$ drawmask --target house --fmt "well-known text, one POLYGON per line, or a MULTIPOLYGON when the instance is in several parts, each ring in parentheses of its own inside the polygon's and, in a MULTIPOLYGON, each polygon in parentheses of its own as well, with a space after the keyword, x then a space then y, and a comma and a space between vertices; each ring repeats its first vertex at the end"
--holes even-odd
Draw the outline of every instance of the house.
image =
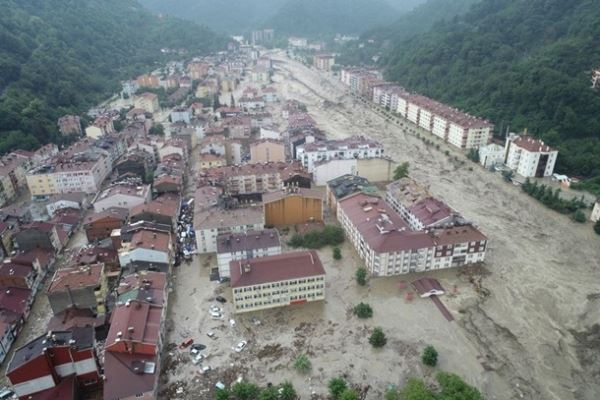
POLYGON ((122 183, 111 186, 101 192, 94 203, 94 209, 96 213, 113 208, 123 208, 130 209, 138 205, 148 202, 151 198, 151 194, 150 185, 140 185, 140 186, 122 183))
POLYGON ((194 210, 194 226, 197 245, 197 250, 200 254, 207 253, 212 253, 217 251, 217 239, 218 235, 227 233, 236 232, 240 233, 252 230, 262 230, 264 227, 264 217, 263 210, 256 207, 242 208, 227 210, 222 210, 215 207, 207 208, 200 207, 197 201, 194 210))
POLYGON ((52 250, 48 250, 40 248, 37 248, 32 250, 24 252, 19 253, 11 257, 10 261, 16 264, 25 265, 33 267, 36 271, 38 275, 45 276, 50 267, 52 266, 55 260, 54 252, 52 250))
POLYGON ((320 191, 292 186, 288 186, 283 189, 275 192, 267 193, 263 195, 263 204, 265 216, 265 224, 269 226, 292 225, 316 221, 323 221, 323 195, 320 191))
POLYGON ((165 194, 147 203, 138 205, 130 210, 129 217, 130 224, 140 221, 148 221, 166 225, 175 226, 176 221, 179 214, 180 201, 179 196, 171 194, 165 194))
POLYGON ((280 140, 282 139, 282 135, 281 134, 276 126, 270 125, 272 126, 268 126, 262 127, 260 128, 259 139, 263 140, 266 139, 276 140, 280 140))
POLYGON ((135 270, 142 269, 169 271, 173 250, 170 233, 159 232, 146 229, 142 229, 133 234, 130 241, 122 244, 119 250, 119 263, 123 268, 127 267, 135 270))
POLYGON ((259 110, 263 109, 265 106, 265 101, 261 98, 256 97, 256 98, 243 97, 238 100, 238 105, 244 110, 248 112, 250 111, 259 110))
POLYGON ((527 136, 522 136, 510 134, 506 141, 505 150, 506 157, 505 162, 507 166, 518 174, 524 177, 543 177, 552 176, 557 158, 558 151, 543 143, 543 141, 527 136))
POLYGON ((92 327, 95 331, 95 337, 98 339, 104 339, 106 332, 106 315, 99 315, 94 311, 90 309, 80 309, 74 306, 72 306, 58 313, 51 317, 46 328, 50 331, 71 331, 80 328, 92 327))
POLYGON ((162 345, 164 334, 164 326, 163 321, 166 307, 149 303, 145 301, 130 300, 123 304, 117 305, 114 310, 110 329, 105 343, 104 378, 104 400, 113 400, 117 399, 128 400, 138 399, 151 400, 158 399, 157 394, 160 372, 162 345))
POLYGON ((590 218, 590 219, 592 222, 596 222, 600 220, 600 200, 597 200, 594 205, 590 218))
POLYGON ((137 85, 141 88, 156 88, 160 87, 159 80, 158 76, 146 74, 145 75, 141 75, 136 78, 137 85))
POLYGON ((383 157, 384 153, 383 146, 378 142, 362 136, 355 136, 347 139, 339 140, 319 141, 310 143, 306 143, 297 147, 295 158, 302 162, 302 164, 309 172, 313 173, 317 163, 332 159, 353 159, 383 157))
POLYGON ((86 136, 96 140, 102 136, 111 134, 115 132, 112 117, 106 115, 102 115, 97 117, 93 123, 85 129, 86 136))
POLYGON ((337 208, 338 202, 343 199, 355 193, 361 192, 366 194, 375 195, 378 193, 378 189, 366 179, 362 177, 350 174, 346 174, 327 182, 326 191, 326 199, 328 207, 332 209, 335 215, 337 208))
POLYGON ((174 175, 164 174, 155 178, 153 185, 153 189, 155 193, 161 194, 168 193, 180 193, 183 187, 183 180, 182 176, 174 175))
POLYGON ((213 168, 225 166, 227 165, 226 159, 224 156, 207 153, 203 154, 200 154, 198 161, 199 168, 200 170, 213 168))
POLYGON ((471 225, 444 227, 418 231, 413 231, 400 215, 387 203, 380 198, 361 193, 356 193, 338 202, 337 216, 348 238, 365 264, 368 271, 374 276, 389 276, 455 267, 483 262, 487 245, 487 239, 478 229, 471 225))
POLYGON ((57 226, 47 222, 35 221, 27 225, 22 226, 14 236, 14 244, 19 250, 24 252, 39 248, 50 250, 54 252, 59 252, 63 247, 64 238, 60 237, 66 233, 61 229, 57 229, 57 226))
POLYGON ((492 168, 503 164, 505 157, 505 148, 500 145, 495 143, 491 143, 491 144, 479 147, 479 162, 483 167, 488 168, 492 168))
POLYGON ((83 227, 86 233, 87 238, 89 242, 105 239, 110 237, 111 232, 115 229, 121 228, 126 222, 128 215, 128 209, 115 207, 111 207, 103 211, 93 213, 85 218, 83 227))
POLYGON ((28 318, 34 298, 32 290, 27 288, 17 287, 0 287, 0 312, 7 312, 15 314, 23 322, 28 318))
POLYGON ((111 247, 102 247, 99 245, 87 245, 87 246, 80 248, 73 256, 68 265, 73 267, 78 266, 87 266, 95 264, 104 264, 104 272, 108 280, 118 277, 121 271, 119 263, 117 251, 111 247))
POLYGON ((270 70, 266 68, 260 66, 256 66, 250 73, 250 82, 261 84, 269 84, 270 82, 270 70))
POLYGON ((283 162, 286 160, 285 149, 283 142, 269 139, 263 139, 250 144, 250 163, 283 162))
POLYGON ((10 226, 6 223, 0 221, 0 256, 6 257, 12 252, 13 242, 13 232, 10 226))
POLYGON ((316 251, 301 251, 244 260, 231 261, 230 270, 232 294, 235 312, 239 313, 325 300, 325 271, 316 251))
POLYGON ((217 261, 220 278, 230 277, 230 262, 232 261, 276 255, 281 253, 281 245, 278 231, 274 229, 267 229, 259 231, 248 231, 241 233, 226 233, 217 236, 217 261))
POLYGON ((65 136, 72 135, 82 135, 82 128, 80 120, 80 117, 72 115, 65 115, 58 119, 58 125, 60 133, 65 136))
POLYGON ((191 120, 191 113, 189 109, 184 108, 180 107, 175 107, 172 111, 170 115, 171 124, 172 123, 182 122, 186 124, 190 124, 191 120))
POLYGON ((266 103, 273 103, 279 101, 276 89, 272 87, 268 87, 262 90, 262 92, 263 98, 266 103))
POLYGON ((157 95, 153 93, 145 92, 135 97, 134 102, 135 108, 143 109, 145 111, 152 114, 160 110, 159 100, 157 95))
POLYGON ((53 216, 58 210, 69 208, 71 209, 80 210, 85 209, 88 203, 86 193, 82 192, 73 192, 69 193, 64 193, 52 195, 50 196, 46 205, 46 209, 49 216, 53 216))
POLYGON ((116 290, 117 298, 117 304, 121 305, 126 303, 127 301, 136 300, 166 307, 167 303, 168 293, 167 274, 161 272, 151 271, 139 271, 141 272, 127 275, 122 277, 116 290))
POLYGON ((148 177, 152 172, 155 164, 154 159, 154 155, 140 149, 132 149, 118 160, 114 167, 115 170, 118 176, 134 176, 139 177, 142 181, 146 181, 148 177))
POLYGON ((323 71, 331 71, 331 69, 335 63, 335 55, 330 53, 322 53, 316 54, 313 58, 313 66, 317 69, 323 71))
POLYGON ((251 134, 251 118, 246 116, 239 116, 235 117, 228 117, 223 120, 223 126, 228 130, 230 138, 234 138, 245 139, 249 138, 251 134))
POLYGON ((0 318, 0 363, 3 363, 15 340, 16 336, 13 330, 13 324, 0 318))
POLYGON ((107 280, 104 268, 104 264, 98 263, 84 266, 66 267, 61 268, 56 271, 46 292, 51 307, 54 314, 60 313, 70 307, 76 307, 80 309, 89 309, 94 311, 99 314, 104 314, 108 311, 106 306, 107 286, 107 280))
POLYGON ((95 336, 93 327, 84 327, 66 331, 51 331, 34 339, 15 351, 7 370, 6 375, 19 399, 50 399, 75 400, 85 392, 92 392, 103 386, 100 370, 100 365, 97 357, 95 336))
POLYGON ((38 286, 41 281, 38 277, 41 277, 33 266, 27 265, 23 265, 12 262, 9 258, 0 264, 0 287, 14 287, 30 289, 34 297, 38 286))

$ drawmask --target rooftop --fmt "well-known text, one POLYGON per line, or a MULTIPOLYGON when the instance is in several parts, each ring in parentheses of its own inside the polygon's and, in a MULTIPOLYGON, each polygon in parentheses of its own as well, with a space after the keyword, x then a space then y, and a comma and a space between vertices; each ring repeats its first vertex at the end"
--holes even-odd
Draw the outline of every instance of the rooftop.
POLYGON ((137 215, 145 213, 170 217, 175 218, 177 214, 179 207, 179 199, 174 197, 168 196, 162 196, 148 203, 141 204, 132 208, 130 212, 130 217, 136 217, 137 215))
POLYGON ((130 250, 138 248, 142 248, 155 250, 165 252, 169 252, 171 239, 169 233, 157 232, 143 229, 134 233, 131 240, 130 245, 130 250))
POLYGON ((357 192, 362 192, 372 194, 377 194, 377 188, 370 183, 367 179, 355 175, 347 174, 326 182, 329 189, 336 199, 340 199, 357 192))
POLYGON ((457 214, 449 206, 440 200, 431 197, 427 197, 411 206, 409 210, 414 216, 426 226, 434 224, 451 216, 457 214))
POLYGON ((110 329, 106 341, 106 348, 107 354, 110 350, 110 346, 123 341, 143 343, 157 345, 159 341, 161 322, 162 306, 153 305, 149 303, 136 300, 131 300, 123 304, 117 304, 113 311, 110 329))
POLYGON ((227 210, 215 208, 200 210, 195 207, 194 224, 197 230, 199 227, 204 229, 233 227, 238 226, 249 225, 264 224, 264 216, 262 207, 252 207, 227 210))
POLYGON ((100 286, 104 269, 104 264, 99 263, 83 266, 79 266, 68 268, 62 268, 57 270, 47 290, 47 293, 53 293, 66 291, 68 289, 66 288, 75 289, 100 286))
POLYGON ((266 204, 278 201, 287 197, 298 196, 306 198, 310 198, 314 199, 323 200, 324 197, 322 192, 318 190, 298 187, 286 187, 284 189, 269 193, 265 193, 263 196, 263 203, 266 204))
POLYGON ((236 233, 222 234, 217 236, 217 253, 227 253, 245 251, 249 250, 262 249, 280 246, 280 239, 278 231, 274 229, 265 229, 267 230, 257 231, 252 230, 244 233, 236 233))
POLYGON ((387 193, 395 199, 399 201, 404 207, 409 208, 431 196, 428 190, 412 179, 407 177, 408 178, 403 178, 387 185, 387 193))
POLYGON ((127 218, 129 213, 127 209, 115 207, 112 207, 104 211, 96 212, 91 214, 85 218, 84 225, 90 224, 107 218, 116 219, 124 222, 127 218))
POLYGON ((512 142, 517 146, 526 150, 530 152, 550 152, 555 151, 550 146, 546 145, 543 141, 533 138, 529 136, 519 136, 512 142))
POLYGON ((367 149, 371 149, 382 148, 381 143, 363 136, 354 136, 349 138, 340 140, 317 141, 310 143, 306 143, 300 146, 305 152, 333 150, 333 151, 338 150, 367 149))
POLYGON ((148 355, 105 352, 104 371, 105 380, 104 389, 104 398, 109 400, 127 398, 131 398, 143 393, 152 393, 158 380, 157 357, 148 355))
POLYGON ((316 276, 325 275, 325 271, 316 251, 303 251, 299 252, 291 252, 273 256, 262 257, 239 261, 233 261, 230 263, 231 287, 235 288, 282 281, 316 276))
POLYGON ((140 186, 128 184, 116 184, 101 192, 96 201, 100 201, 112 196, 120 194, 142 198, 146 198, 150 189, 150 185, 140 185, 140 186))

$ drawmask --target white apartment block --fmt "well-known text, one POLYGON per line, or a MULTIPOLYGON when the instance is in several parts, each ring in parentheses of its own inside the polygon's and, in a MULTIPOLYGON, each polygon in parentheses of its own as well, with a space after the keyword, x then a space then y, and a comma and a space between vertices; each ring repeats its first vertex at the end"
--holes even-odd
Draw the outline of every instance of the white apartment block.
POLYGON ((488 145, 480 147, 479 150, 479 162, 483 167, 488 168, 503 164, 505 157, 505 149, 503 146, 493 143, 488 145))
POLYGON ((558 152, 545 144, 541 141, 527 136, 520 136, 512 134, 507 138, 505 150, 506 158, 505 164, 518 174, 524 177, 547 177, 553 174, 558 152))
POLYGON ((293 252, 272 256, 231 262, 230 266, 231 274, 231 285, 235 312, 240 313, 261 310, 278 307, 302 304, 309 302, 325 300, 325 271, 316 251, 303 251, 301 252, 293 252))
POLYGON ((230 277, 230 265, 231 261, 237 261, 276 255, 281 254, 281 245, 278 231, 274 229, 269 229, 260 231, 247 231, 243 233, 228 233, 217 236, 217 261, 220 277, 230 277))
POLYGON ((355 136, 348 139, 306 143, 297 147, 296 152, 296 157, 310 173, 314 172, 317 163, 333 159, 358 159, 382 157, 384 153, 383 147, 379 142, 360 136, 355 136))
POLYGON ((596 222, 600 220, 600 200, 597 200, 595 204, 592 211, 590 218, 590 219, 592 222, 596 222))
POLYGON ((223 210, 216 207, 195 211, 194 222, 195 232, 196 236, 197 250, 200 254, 217 252, 217 236, 229 233, 243 233, 249 231, 259 231, 264 229, 264 214, 262 208, 256 207, 241 208, 229 210, 223 210))
POLYGON ((41 166, 28 171, 26 178, 31 195, 35 197, 48 196, 54 194, 76 192, 95 193, 99 191, 104 180, 109 172, 105 163, 105 157, 98 157, 96 161, 68 162, 57 162, 41 166))
POLYGON ((355 248, 366 267, 373 276, 388 276, 461 266, 484 261, 487 244, 487 238, 474 227, 470 225, 432 229, 425 231, 411 231, 402 218, 384 200, 361 193, 356 193, 341 200, 338 205, 337 216, 348 238, 355 248))

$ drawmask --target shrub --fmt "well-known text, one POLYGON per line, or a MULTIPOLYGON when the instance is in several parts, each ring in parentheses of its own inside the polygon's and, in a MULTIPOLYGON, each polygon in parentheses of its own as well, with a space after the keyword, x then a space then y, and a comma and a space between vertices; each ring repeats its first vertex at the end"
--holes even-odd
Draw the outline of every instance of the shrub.
POLYGON ((366 303, 361 302, 354 307, 353 312, 357 317, 363 319, 372 317, 373 313, 373 311, 370 305, 366 303))
POLYGON ((387 390, 384 397, 385 400, 400 400, 400 396, 397 390, 391 388, 387 390))
POLYGON ((306 354, 301 354, 295 359, 294 363, 294 367, 298 372, 302 374, 306 374, 309 373, 312 367, 311 362, 307 356, 306 354))
POLYGON ((234 384, 232 388, 232 392, 238 400, 255 400, 258 396, 260 390, 258 386, 252 383, 242 381, 234 384))
POLYGON ((373 347, 378 348, 382 347, 387 343, 387 339, 383 331, 380 327, 376 327, 371 335, 369 339, 369 342, 373 347))
POLYGON ((467 158, 476 163, 479 163, 480 159, 479 156, 479 152, 477 149, 473 148, 472 148, 468 151, 467 156, 467 158))
POLYGON ((438 357, 438 353, 436 349, 432 346, 430 345, 426 347, 425 348, 422 355, 422 361, 425 365, 433 367, 436 366, 438 357))
POLYGON ((225 389, 216 389, 215 394, 215 400, 229 400, 231 394, 230 394, 229 390, 225 389))
POLYGON ((514 177, 514 172, 510 170, 506 170, 502 172, 502 176, 505 181, 507 182, 511 182, 513 177, 514 177))
POLYGON ((585 214, 580 210, 577 210, 573 215, 573 217, 572 217, 575 222, 581 223, 585 223, 587 219, 585 214))
POLYGON ((275 386, 271 386, 262 390, 259 395, 258 400, 277 400, 279 399, 278 390, 275 386))
POLYGON ((339 377, 338 378, 334 378, 330 380, 328 384, 329 392, 331 394, 332 398, 336 400, 339 399, 343 392, 345 392, 347 388, 347 384, 345 380, 343 378, 339 377))
POLYGON ((294 234, 288 243, 290 246, 295 248, 300 247, 316 249, 329 245, 337 246, 344 242, 344 232, 342 228, 334 225, 326 225, 322 232, 313 231, 304 235, 294 234))
POLYGON ((357 283, 362 286, 365 286, 367 282, 366 281, 367 276, 367 272, 366 268, 362 267, 359 267, 356 271, 355 275, 357 283))
POLYGON ((341 260, 342 258, 342 256, 341 251, 339 247, 334 247, 333 250, 333 259, 336 260, 341 260))
POLYGON ((430 391, 422 380, 414 378, 410 378, 407 383, 400 392, 401 398, 404 400, 435 400, 436 398, 432 392, 430 391))
POLYGON ((358 400, 358 394, 355 390, 351 389, 347 389, 339 396, 339 400, 358 400))
POLYGON ((394 171, 394 180, 398 180, 405 177, 408 177, 409 173, 409 162, 405 162, 396 167, 394 171))
POLYGON ((451 373, 441 372, 437 374, 436 379, 440 386, 441 395, 440 398, 445 399, 453 399, 476 400, 484 400, 484 398, 477 389, 467 384, 458 376, 451 373))
POLYGON ((297 394, 291 382, 287 381, 284 381, 280 386, 280 396, 281 400, 294 400, 297 398, 297 394))

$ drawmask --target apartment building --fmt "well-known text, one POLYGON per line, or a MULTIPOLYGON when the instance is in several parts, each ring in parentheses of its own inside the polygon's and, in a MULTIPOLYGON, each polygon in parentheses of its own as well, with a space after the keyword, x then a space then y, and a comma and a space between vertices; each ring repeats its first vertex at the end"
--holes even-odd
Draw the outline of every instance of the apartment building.
POLYGON ((456 267, 484 261, 487 244, 487 239, 478 229, 471 225, 444 227, 417 231, 413 231, 400 215, 393 210, 391 206, 381 199, 360 192, 340 200, 337 210, 337 216, 348 238, 373 276, 388 276, 446 268, 456 267))
POLYGON ((151 198, 151 194, 150 185, 135 185, 123 183, 112 185, 100 193, 93 204, 94 210, 97 213, 113 208, 124 208, 129 210, 136 206, 149 202, 151 198))
POLYGON ((54 314, 62 312, 71 307, 76 307, 80 309, 89 309, 99 314, 107 314, 106 300, 108 285, 103 263, 97 263, 84 266, 78 266, 58 269, 54 275, 50 284, 46 292, 51 307, 54 314))
POLYGON ((479 162, 483 167, 488 168, 498 166, 503 164, 505 159, 505 148, 501 145, 494 143, 490 144, 479 148, 479 162))
POLYGON ((85 129, 86 136, 96 140, 102 136, 111 134, 116 132, 114 128, 112 117, 106 115, 102 115, 97 117, 93 123, 85 129))
POLYGON ((258 207, 239 208, 228 210, 221 209, 214 207, 203 209, 195 208, 194 223, 197 246, 198 253, 212 253, 217 251, 217 237, 222 234, 231 233, 241 233, 252 230, 262 230, 264 227, 264 214, 262 208, 258 207))
POLYGON ((136 78, 137 85, 141 88, 147 87, 150 88, 156 88, 160 87, 159 80, 158 76, 146 74, 145 75, 141 75, 136 78))
POLYGON ((506 160, 505 164, 518 174, 524 177, 545 177, 550 176, 554 173, 554 169, 558 154, 558 151, 543 143, 543 141, 527 136, 522 136, 511 134, 507 139, 505 147, 506 160))
POLYGON ((60 117, 58 121, 58 125, 60 133, 65 136, 72 135, 82 135, 82 128, 79 116, 71 115, 65 115, 60 117))
POLYGON ((278 255, 230 262, 231 285, 235 312, 240 313, 299 304, 325 300, 325 277, 326 273, 316 251, 303 251, 286 253, 278 255))
POLYGON ((96 348, 94 328, 90 326, 65 331, 51 331, 38 337, 16 350, 9 364, 6 375, 19 399, 49 399, 76 400, 87 392, 93 392, 102 386, 102 380, 96 348))
POLYGON ((158 97, 155 93, 145 92, 135 97, 134 103, 135 107, 143 110, 149 113, 154 113, 160 110, 160 107, 158 97))
POLYGON ((281 254, 281 246, 279 234, 276 229, 267 229, 258 231, 251 230, 241 233, 226 233, 217 236, 217 261, 220 277, 230 278, 230 262, 233 261, 264 257, 281 254))
POLYGON ((284 143, 277 140, 267 139, 263 139, 250 144, 250 163, 284 162, 286 160, 284 143))
POLYGON ((329 53, 322 53, 320 54, 316 54, 313 58, 313 66, 317 69, 323 71, 331 71, 331 69, 335 63, 335 54, 329 53))
POLYGON ((231 166, 215 168, 205 171, 200 177, 200 179, 210 185, 223 187, 228 194, 232 195, 273 192, 281 189, 284 185, 297 184, 302 187, 310 187, 311 177, 300 164, 299 162, 271 162, 262 164, 247 164, 239 166, 231 166))
POLYGON ((160 232, 147 229, 141 229, 133 234, 129 242, 122 243, 118 252, 120 265, 124 268, 127 266, 134 270, 153 269, 164 271, 168 271, 170 266, 173 254, 173 248, 170 234, 165 232, 160 232))
POLYGON ((318 162, 322 162, 333 159, 357 159, 381 157, 384 153, 383 146, 377 141, 361 136, 354 136, 347 139, 340 140, 318 141, 301 145, 296 148, 296 159, 300 161, 305 168, 311 173, 315 172, 315 167, 318 162))
POLYGON ((378 188, 371 184, 367 178, 351 174, 347 174, 338 177, 327 182, 326 191, 326 199, 328 207, 331 208, 334 213, 336 213, 338 202, 342 199, 355 193, 361 192, 376 196, 378 192, 378 188))

